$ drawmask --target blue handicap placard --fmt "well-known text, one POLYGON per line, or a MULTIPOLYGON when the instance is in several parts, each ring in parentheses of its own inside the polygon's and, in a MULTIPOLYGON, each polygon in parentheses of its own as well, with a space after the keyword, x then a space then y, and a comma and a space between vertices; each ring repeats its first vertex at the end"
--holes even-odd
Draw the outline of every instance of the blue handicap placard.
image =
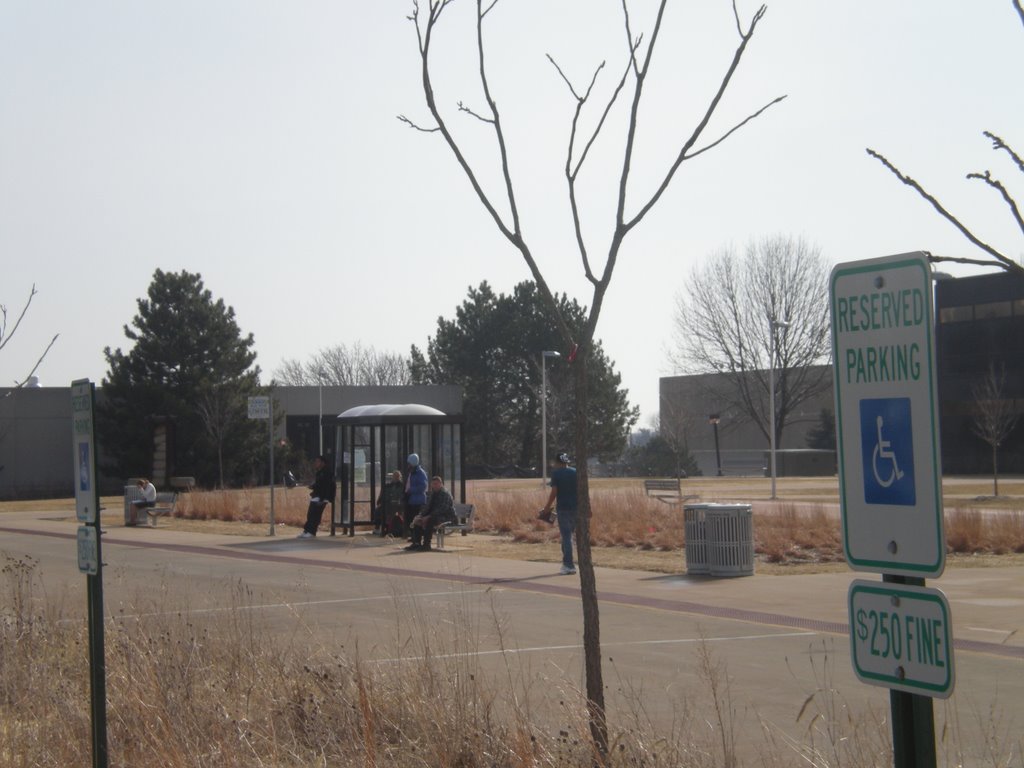
POLYGON ((911 404, 910 398, 878 398, 860 400, 861 447, 863 464, 864 497, 867 504, 914 506, 916 502, 911 404))

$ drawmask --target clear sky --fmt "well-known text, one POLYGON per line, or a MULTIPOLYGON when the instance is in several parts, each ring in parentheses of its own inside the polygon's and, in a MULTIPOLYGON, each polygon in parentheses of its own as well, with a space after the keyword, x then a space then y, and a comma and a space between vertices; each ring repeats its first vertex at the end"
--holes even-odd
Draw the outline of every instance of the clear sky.
MULTIPOLYGON (((105 346, 128 348, 123 334, 156 269, 199 271, 213 294, 235 308, 242 332, 253 332, 264 380, 287 358, 309 360, 321 347, 358 342, 391 352, 425 346, 439 316, 451 317, 469 287, 485 279, 502 292, 530 276, 520 257, 499 235, 438 135, 415 132, 395 119, 400 113, 426 125, 410 0, 296 0, 0 0, 0 297, 11 323, 34 283, 39 292, 20 331, 0 354, 0 385, 22 379, 54 333, 61 336, 38 372, 43 385, 62 386, 77 378, 103 379, 105 346)), ((646 421, 657 412, 658 377, 674 373, 664 356, 672 334, 673 301, 693 267, 717 248, 776 233, 805 237, 836 263, 922 249, 947 255, 980 255, 958 233, 863 150, 876 148, 920 181, 998 249, 1020 259, 1024 245, 1000 199, 965 173, 990 169, 1024 200, 1022 178, 980 133, 987 128, 1024 153, 1024 28, 1009 0, 771 0, 709 139, 779 94, 788 98, 719 147, 684 165, 660 205, 626 241, 597 331, 646 421)), ((520 189, 526 235, 552 287, 590 303, 567 217, 562 167, 573 102, 545 54, 550 53, 581 89, 600 60, 609 62, 598 87, 608 88, 626 61, 619 0, 501 0, 485 25, 492 89, 507 122, 513 176, 520 189)), ((718 82, 737 40, 730 0, 670 2, 645 104, 631 202, 652 190, 718 82)), ((471 0, 457 0, 435 38, 438 99, 486 180, 494 180, 493 152, 483 123, 455 113, 458 100, 483 108, 472 74, 471 0)), ((615 185, 615 136, 608 136, 586 177, 588 247, 604 252, 615 185)), ((632 1, 634 30, 649 30, 651 1, 632 1)), ((742 17, 750 18, 758 4, 737 0, 742 17)))

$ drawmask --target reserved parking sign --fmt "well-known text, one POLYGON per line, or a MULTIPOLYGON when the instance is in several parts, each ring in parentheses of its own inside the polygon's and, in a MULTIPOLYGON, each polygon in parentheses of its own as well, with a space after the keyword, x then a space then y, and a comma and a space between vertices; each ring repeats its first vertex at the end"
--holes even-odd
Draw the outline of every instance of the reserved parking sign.
POLYGON ((914 253, 836 265, 829 280, 843 543, 847 561, 854 570, 920 577, 937 577, 943 572, 945 560, 934 353, 934 330, 931 266, 925 253, 914 253))

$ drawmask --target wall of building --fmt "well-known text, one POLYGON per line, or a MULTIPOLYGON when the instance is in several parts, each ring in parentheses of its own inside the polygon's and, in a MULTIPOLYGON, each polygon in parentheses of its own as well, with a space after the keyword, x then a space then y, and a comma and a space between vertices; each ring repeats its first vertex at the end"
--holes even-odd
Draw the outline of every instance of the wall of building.
POLYGON ((47 387, 43 388, 0 389, 0 499, 41 497, 54 493, 62 497, 73 496, 74 460, 72 449, 71 405, 70 387, 47 387))
MULTIPOLYGON (((1020 417, 1016 427, 999 450, 1000 473, 1024 474, 1024 276, 1000 272, 961 278, 937 277, 935 285, 936 333, 936 378, 938 386, 940 436, 943 470, 947 474, 991 474, 991 448, 974 433, 977 420, 974 390, 992 367, 1005 373, 1005 396, 1020 417)), ((706 475, 715 472, 714 430, 707 417, 714 412, 720 414, 719 439, 723 466, 748 467, 750 475, 768 448, 767 439, 748 418, 728 403, 723 378, 713 375, 663 377, 660 382, 660 419, 663 427, 682 422, 691 452, 706 475)), ((803 405, 786 428, 778 449, 806 448, 807 433, 817 425, 822 407, 834 411, 831 387, 822 396, 803 405)))
MULTIPOLYGON (((73 495, 74 465, 71 431, 71 399, 69 386, 40 388, 0 389, 0 500, 38 498, 67 498, 73 495)), ((315 427, 318 421, 325 425, 325 452, 333 452, 334 420, 339 413, 357 405, 418 403, 436 408, 447 414, 455 415, 462 413, 462 391, 459 386, 437 386, 361 387, 278 387, 274 393, 276 415, 282 416, 275 429, 275 439, 286 438, 289 417, 306 417, 313 425, 311 444, 318 443, 315 427)), ((124 483, 122 478, 100 477, 101 493, 117 493, 124 483)), ((104 452, 101 444, 96 446, 101 463, 104 452)), ((97 387, 97 402, 103 399, 102 389, 97 387)))

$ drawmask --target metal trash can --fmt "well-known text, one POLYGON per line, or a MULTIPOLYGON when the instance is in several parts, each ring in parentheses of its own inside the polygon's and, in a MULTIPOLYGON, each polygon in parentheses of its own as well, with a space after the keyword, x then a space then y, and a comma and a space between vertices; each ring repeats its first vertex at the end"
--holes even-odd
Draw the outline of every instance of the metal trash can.
POLYGON ((137 523, 137 517, 138 508, 130 502, 144 498, 142 490, 137 484, 132 485, 124 486, 124 521, 126 526, 135 526, 137 523))
POLYGON ((710 571, 708 561, 708 552, 706 532, 705 510, 712 505, 705 503, 685 504, 683 508, 684 518, 685 553, 687 575, 708 575, 710 571))
POLYGON ((710 575, 715 576, 747 576, 754 574, 754 547, 752 517, 752 507, 748 504, 729 505, 725 504, 708 505, 704 512, 708 554, 707 559, 710 575))

